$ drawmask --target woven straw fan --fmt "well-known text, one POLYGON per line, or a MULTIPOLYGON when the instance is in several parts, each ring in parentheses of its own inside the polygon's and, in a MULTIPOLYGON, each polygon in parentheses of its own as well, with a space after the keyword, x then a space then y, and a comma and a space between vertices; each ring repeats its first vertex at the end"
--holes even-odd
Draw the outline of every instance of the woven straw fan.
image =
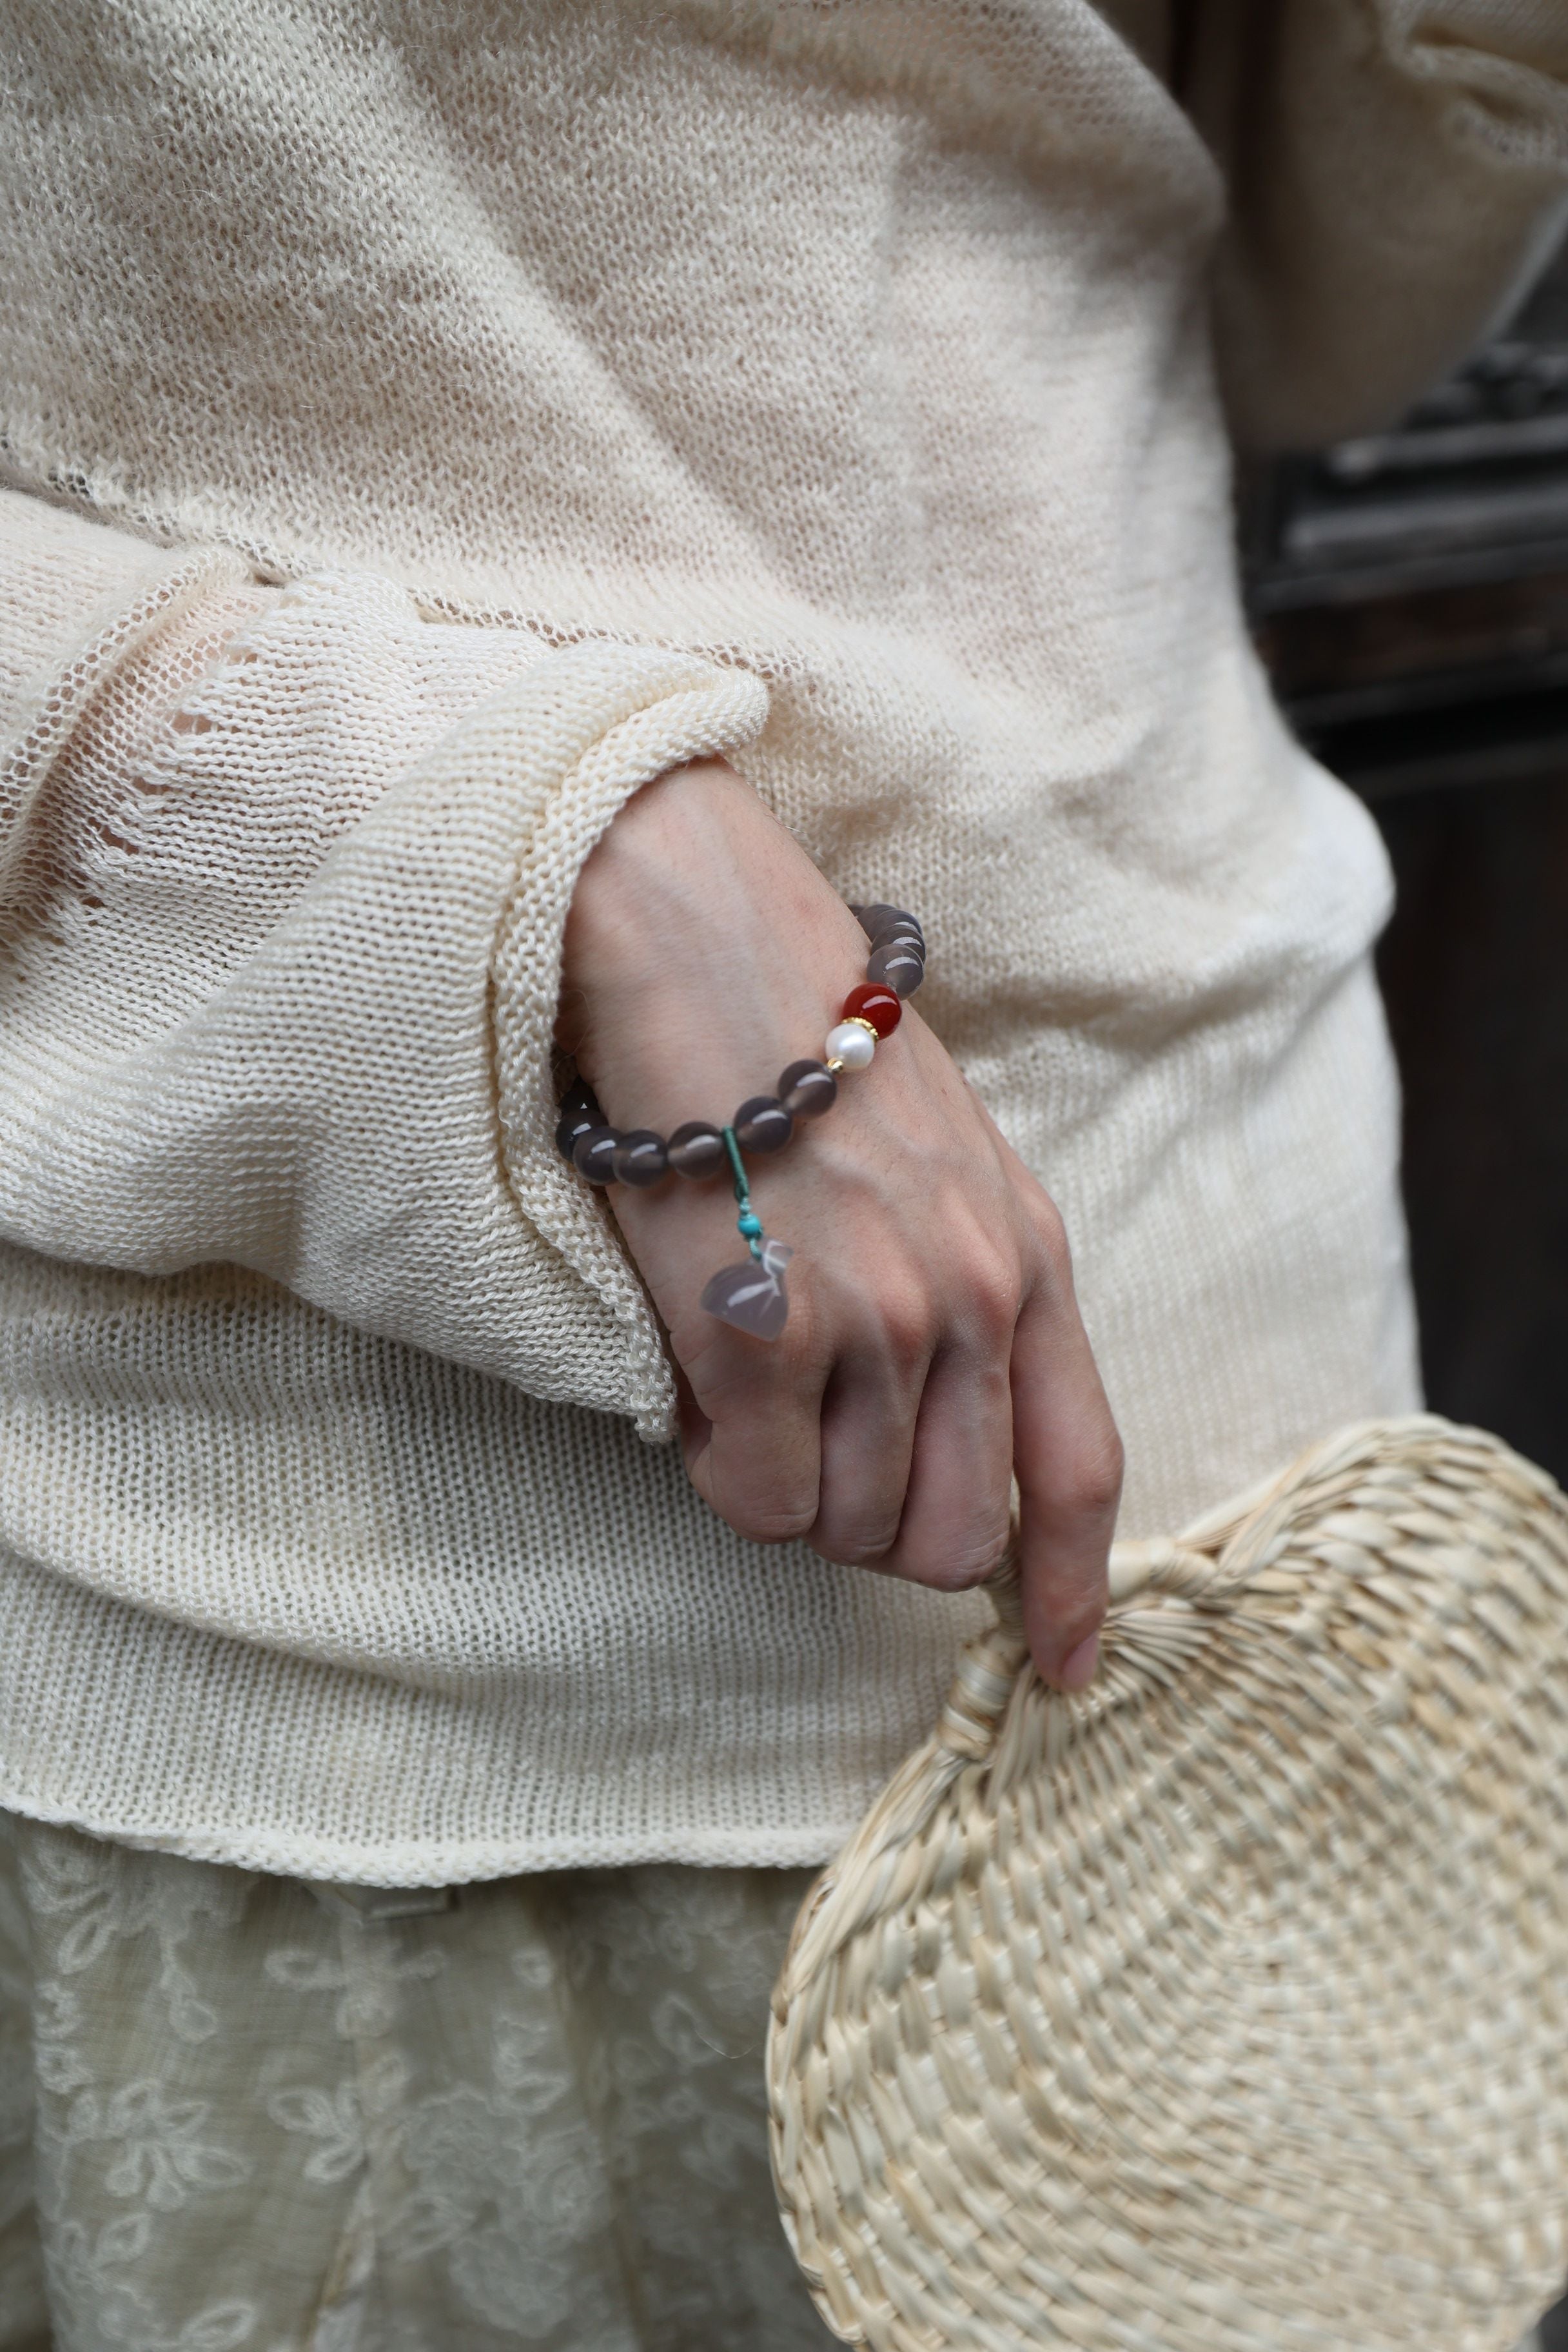
POLYGON ((767 2058, 775 2174, 786 2229, 821 2312, 839 2337, 885 2352, 1008 2352, 1056 2343, 1121 2352, 1507 2352, 1563 2288, 1568 2234, 1568 1506, 1548 1477, 1485 1434, 1427 1416, 1352 1428, 1177 1540, 1118 1546, 1101 1676, 1080 1698, 1048 1694, 1027 1667, 1014 1585, 998 1584, 996 1627, 966 1651, 937 1734, 902 1768, 803 1908, 775 1996, 767 2058))

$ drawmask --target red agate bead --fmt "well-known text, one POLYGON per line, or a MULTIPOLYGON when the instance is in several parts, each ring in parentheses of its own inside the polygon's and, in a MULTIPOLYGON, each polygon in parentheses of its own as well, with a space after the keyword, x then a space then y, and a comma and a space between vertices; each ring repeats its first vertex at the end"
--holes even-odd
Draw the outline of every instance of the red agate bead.
POLYGON ((869 1024, 879 1038, 886 1038, 896 1029, 901 1017, 902 1005, 899 995, 894 989, 881 982, 869 982, 858 985, 846 998, 839 1016, 841 1020, 858 1019, 869 1024))

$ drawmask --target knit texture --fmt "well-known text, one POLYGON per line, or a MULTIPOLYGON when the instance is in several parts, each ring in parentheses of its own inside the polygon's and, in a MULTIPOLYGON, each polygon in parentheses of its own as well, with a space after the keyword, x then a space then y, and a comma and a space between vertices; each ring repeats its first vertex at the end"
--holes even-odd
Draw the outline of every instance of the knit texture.
MULTIPOLYGON (((767 697, 757 679, 678 654, 589 644, 551 652, 525 635, 425 623, 390 582, 327 575, 271 593, 238 586, 232 559, 200 556, 172 568, 84 649, 39 708, 5 763, 14 931, 0 1221, 50 1253, 157 1274, 217 1259, 250 1265, 354 1322, 512 1379, 536 1393, 635 1413, 655 1435, 666 1433, 674 1396, 653 1316, 600 1207, 553 1151, 549 1055, 565 912, 580 865, 629 790, 682 759, 738 747, 761 726, 767 697)), ((53 535, 64 563, 101 533, 0 493, 0 529, 23 546, 53 535)))
MULTIPOLYGON (((922 1008, 1066 1213, 1089 1327, 1130 1450, 1125 1531, 1177 1525, 1334 1424, 1415 1402, 1389 1058, 1366 956, 1388 893, 1373 828, 1279 726, 1238 612, 1207 289, 1218 251, 1227 384, 1261 435, 1294 420, 1256 287, 1269 249, 1241 94, 1300 124, 1275 57, 1200 6, 1185 116, 1163 8, 1124 5, 549 6, 132 0, 70 22, 23 0, 7 48, 0 171, 16 224, 0 264, 0 1803, 121 1838, 304 1875, 410 1883, 636 1858, 804 1863, 829 1852, 938 1707, 955 1647, 982 1609, 734 1538, 683 1481, 660 1334, 607 1209, 552 1155, 548 1041, 574 877, 627 793, 679 759, 727 751, 847 898, 895 897, 921 909, 933 953, 922 1008)), ((1568 166, 1550 6, 1303 4, 1277 13, 1312 58, 1311 102, 1401 124, 1380 295, 1464 341, 1522 261, 1568 166), (1451 271, 1421 209, 1436 187, 1486 220, 1451 271), (1510 137, 1478 136, 1475 91, 1506 89, 1510 137)), ((1327 416, 1414 390, 1301 280, 1327 416)), ((1291 220, 1324 251, 1351 231, 1304 133, 1291 148, 1291 220)))

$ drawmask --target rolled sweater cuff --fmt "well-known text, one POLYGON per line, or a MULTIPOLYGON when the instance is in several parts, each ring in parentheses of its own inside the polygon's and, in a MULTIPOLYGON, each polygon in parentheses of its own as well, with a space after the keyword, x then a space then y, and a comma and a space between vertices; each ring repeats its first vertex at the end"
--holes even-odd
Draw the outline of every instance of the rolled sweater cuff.
POLYGON ((46 817, 57 851, 42 898, 26 909, 0 991, 0 1233, 43 1253, 159 1276, 220 1260, 250 1266, 356 1327, 494 1373, 541 1397, 628 1414, 649 1437, 672 1427, 674 1391, 658 1324, 606 1207, 554 1153, 550 1053, 565 918, 580 866, 628 794, 673 763, 738 748, 763 724, 767 692, 752 675, 659 648, 596 641, 550 651, 523 635, 428 622, 389 582, 325 573, 275 593, 175 701, 148 687, 155 656, 121 666, 53 751, 46 817))

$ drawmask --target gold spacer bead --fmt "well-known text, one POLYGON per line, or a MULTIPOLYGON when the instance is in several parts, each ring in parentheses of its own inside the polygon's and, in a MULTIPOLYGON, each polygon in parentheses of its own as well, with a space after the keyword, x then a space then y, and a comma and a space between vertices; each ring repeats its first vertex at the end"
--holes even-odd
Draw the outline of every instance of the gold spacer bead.
POLYGON ((851 1024, 860 1026, 872 1037, 874 1042, 879 1044, 882 1042, 879 1034, 872 1023, 860 1015, 849 1016, 851 1024))
POLYGON ((827 1059, 823 1066, 835 1077, 843 1073, 845 1066, 842 1060, 837 1056, 832 1056, 827 1059))

